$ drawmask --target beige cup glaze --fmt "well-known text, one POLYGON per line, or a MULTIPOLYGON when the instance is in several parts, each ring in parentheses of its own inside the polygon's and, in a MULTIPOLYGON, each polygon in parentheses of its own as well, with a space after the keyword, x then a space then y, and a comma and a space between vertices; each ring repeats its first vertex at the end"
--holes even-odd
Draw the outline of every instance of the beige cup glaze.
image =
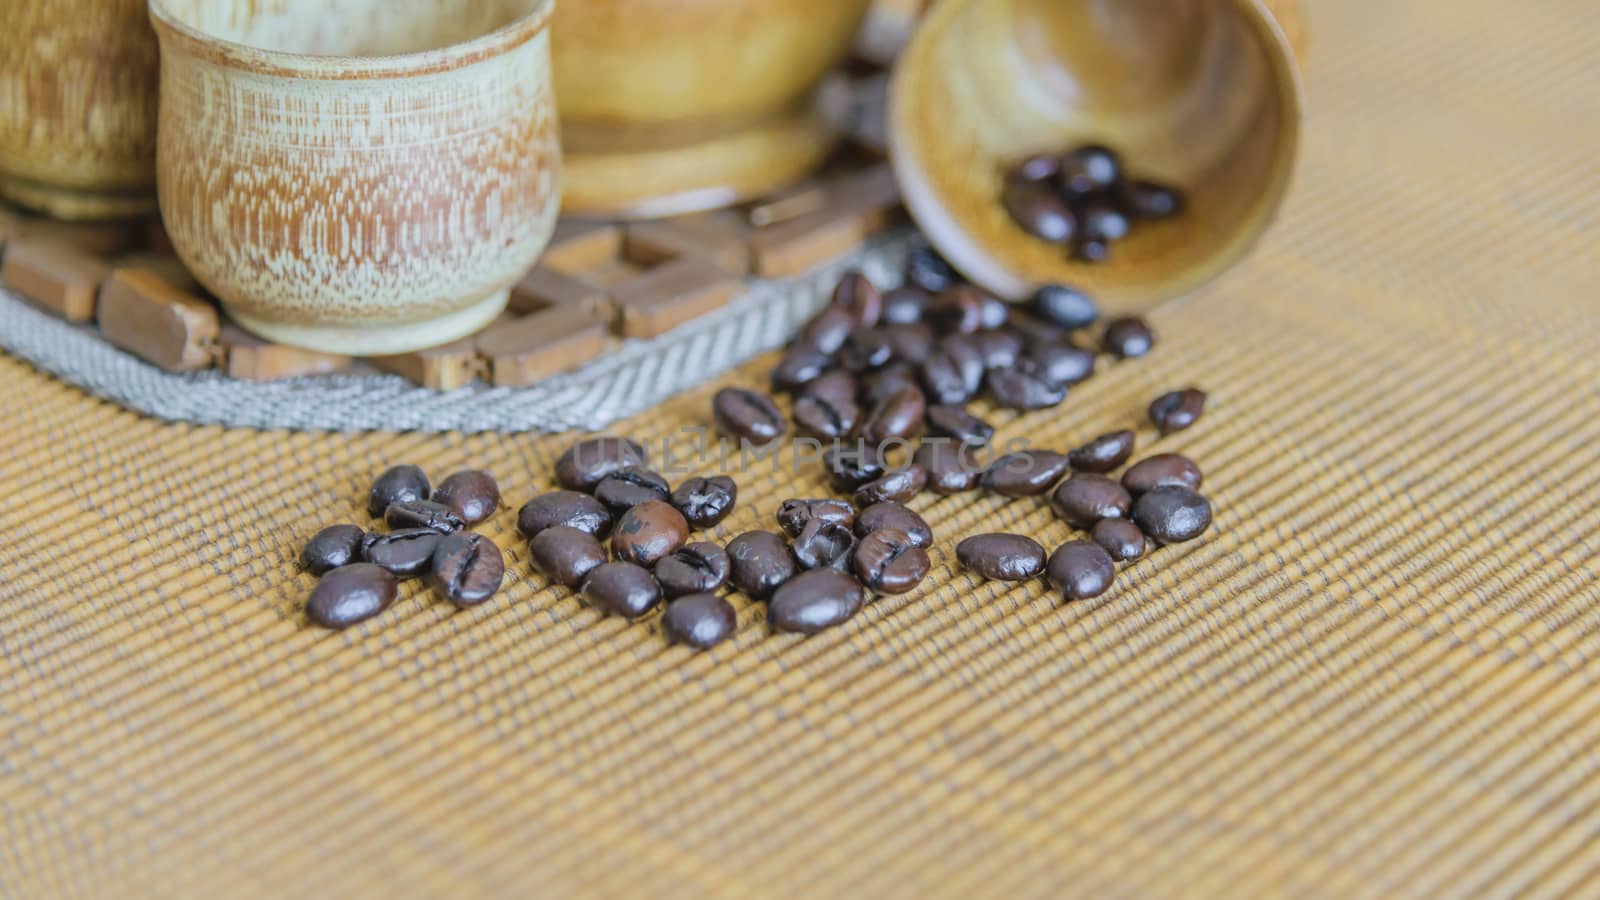
POLYGON ((534 264, 550 237, 559 205, 560 154, 549 61, 548 0, 157 0, 150 9, 163 52, 158 163, 161 207, 171 239, 186 265, 244 327, 270 340, 324 352, 357 355, 400 353, 457 339, 481 328, 503 311, 511 285, 534 264))
POLYGON ((1295 0, 942 0, 934 6, 897 65, 890 100, 890 152, 908 209, 936 247, 971 280, 1004 297, 1021 298, 1043 283, 1066 283, 1089 290, 1111 311, 1135 310, 1192 291, 1240 260, 1270 223, 1289 186, 1297 149, 1303 98, 1297 53, 1303 53, 1305 33, 1295 0), (1057 152, 1091 140, 1118 149, 1133 174, 1174 183, 1188 192, 1188 209, 1173 220, 1138 224, 1128 238, 1113 244, 1111 260, 1094 266, 1069 260, 1062 249, 1032 237, 1013 222, 999 203, 1006 166, 1035 153, 1057 152))

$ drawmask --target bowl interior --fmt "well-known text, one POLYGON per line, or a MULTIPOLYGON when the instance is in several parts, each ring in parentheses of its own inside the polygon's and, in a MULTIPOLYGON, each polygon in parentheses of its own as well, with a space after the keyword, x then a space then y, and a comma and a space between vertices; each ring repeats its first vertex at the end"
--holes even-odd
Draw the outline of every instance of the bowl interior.
POLYGON ((509 25, 537 8, 539 0, 293 0, 158 0, 164 12, 179 24, 212 37, 261 50, 312 56, 347 57, 377 57, 402 55, 440 49, 472 40, 509 25))

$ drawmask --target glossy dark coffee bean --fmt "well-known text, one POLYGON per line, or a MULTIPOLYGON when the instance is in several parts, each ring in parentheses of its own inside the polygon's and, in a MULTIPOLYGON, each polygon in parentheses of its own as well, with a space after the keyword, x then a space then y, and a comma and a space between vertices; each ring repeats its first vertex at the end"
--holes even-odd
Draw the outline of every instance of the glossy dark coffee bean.
POLYGON ((1067 471, 1068 463, 1065 455, 1051 451, 1035 450, 1007 454, 996 459, 982 475, 981 484, 987 491, 1009 497, 1039 496, 1049 491, 1067 471))
POLYGON ((860 381, 859 401, 861 405, 869 409, 886 398, 906 388, 920 388, 921 383, 919 379, 920 371, 917 367, 905 362, 896 361, 882 369, 864 376, 860 381))
POLYGON ((766 599, 780 586, 795 576, 799 568, 788 543, 779 535, 766 531, 752 531, 740 535, 731 541, 726 549, 730 559, 730 584, 754 599, 766 599))
POLYGON ((792 414, 796 429, 801 435, 826 440, 844 438, 852 433, 861 419, 861 408, 852 400, 839 401, 819 396, 804 395, 793 401, 792 414))
POLYGON ((605 548, 594 536, 574 528, 557 525, 545 529, 529 541, 529 552, 534 570, 552 580, 572 588, 578 588, 590 573, 608 560, 605 548))
POLYGON ((1057 154, 1041 154, 1021 160, 1007 172, 1007 178, 1028 181, 1053 181, 1060 173, 1061 156, 1057 154))
POLYGON ((1077 214, 1049 185, 1021 180, 1007 180, 1002 190, 1001 202, 1004 209, 1016 225, 1034 237, 1053 244, 1066 244, 1076 235, 1079 226, 1077 214))
POLYGON ((978 340, 978 335, 953 335, 941 341, 938 354, 949 356, 955 363, 970 394, 977 394, 983 383, 983 378, 987 368, 987 362, 978 340))
POLYGON ((799 396, 820 398, 835 404, 851 403, 855 401, 859 387, 858 381, 855 375, 843 369, 834 368, 826 371, 800 389, 799 396))
POLYGON ((1130 227, 1128 219, 1121 210, 1105 202, 1092 201, 1084 206, 1080 222, 1081 227, 1085 235, 1112 242, 1126 238, 1130 227))
POLYGON ((632 466, 649 466, 648 458, 643 446, 629 439, 611 436, 601 436, 579 440, 558 459, 555 469, 556 477, 561 486, 571 490, 589 492, 605 477, 615 471, 632 466))
POLYGON ((921 377, 928 399, 936 405, 955 406, 966 403, 973 395, 974 391, 969 388, 958 361, 949 354, 939 351, 923 363, 921 377))
POLYGON ((935 348, 936 336, 932 326, 923 321, 914 323, 894 324, 883 326, 881 332, 892 348, 894 360, 918 366, 929 357, 935 348))
POLYGON ((773 389, 778 392, 791 392, 801 389, 822 375, 832 364, 832 356, 812 349, 798 347, 787 351, 770 374, 770 379, 773 389))
POLYGON ((469 526, 478 524, 486 520, 499 509, 501 498, 497 482, 489 473, 477 470, 465 470, 452 474, 442 481, 432 495, 431 499, 448 507, 469 526))
POLYGON ((787 424, 782 413, 770 397, 755 391, 739 388, 723 388, 714 396, 712 405, 714 418, 718 427, 724 434, 759 445, 768 444, 782 436, 787 430, 787 424))
POLYGON ((462 532, 445 537, 434 552, 431 566, 433 582, 444 598, 462 609, 487 602, 500 588, 505 570, 503 554, 495 543, 482 535, 470 532, 462 532))
POLYGON ((849 525, 842 523, 813 518, 794 539, 792 546, 793 556, 803 569, 811 569, 829 567, 842 569, 847 567, 856 539, 849 525))
POLYGON ((1085 145, 1061 156, 1057 185, 1067 197, 1080 198, 1110 189, 1122 179, 1120 160, 1115 152, 1103 146, 1095 145, 1085 145))
POLYGON ((1207 398, 1205 392, 1192 388, 1165 393, 1151 403, 1148 410, 1150 420, 1164 435, 1184 430, 1192 426, 1200 417, 1203 412, 1207 398))
POLYGON ((1123 183, 1118 193, 1121 204, 1126 214, 1136 219, 1159 220, 1176 216, 1183 210, 1186 201, 1182 192, 1174 188, 1149 181, 1130 180, 1123 183))
POLYGON ((1047 575, 1053 584, 1062 591, 1067 602, 1098 597, 1111 587, 1115 576, 1114 562, 1105 549, 1092 541, 1076 540, 1065 543, 1050 556, 1046 566, 1047 575))
POLYGON ((952 441, 927 440, 920 445, 913 456, 913 463, 926 471, 926 487, 934 493, 946 496, 974 489, 983 473, 984 467, 971 446, 952 441))
POLYGON ((397 577, 406 578, 419 576, 426 573, 430 567, 433 554, 444 535, 429 529, 412 529, 384 534, 369 534, 362 546, 362 557, 365 561, 379 566, 397 577))
POLYGON ((1131 456, 1135 448, 1135 433, 1130 430, 1122 430, 1099 436, 1086 444, 1069 452, 1068 457, 1072 469, 1078 472, 1107 473, 1124 464, 1131 456))
POLYGON ((817 569, 797 575, 777 589, 770 600, 768 612, 769 625, 776 631, 806 634, 814 634, 845 623, 861 609, 865 599, 861 585, 849 575, 830 569, 817 569))
POLYGON ((864 538, 877 531, 884 530, 894 530, 906 533, 915 546, 925 549, 932 545, 932 530, 922 517, 907 507, 899 503, 887 502, 867 507, 857 515, 854 531, 858 538, 864 538))
POLYGON ((870 328, 880 322, 883 306, 883 297, 877 288, 866 276, 859 272, 850 272, 843 276, 833 292, 831 299, 832 305, 845 309, 851 316, 856 325, 870 328))
POLYGON ((881 477, 888 470, 883 455, 875 448, 853 443, 843 443, 828 447, 822 454, 822 461, 834 489, 842 493, 853 492, 865 484, 881 477))
POLYGON ((1133 521, 1147 537, 1162 544, 1180 543, 1198 538, 1212 523, 1212 506, 1206 498, 1193 490, 1180 486, 1162 486, 1144 493, 1134 503, 1132 509, 1133 521))
POLYGON ((596 537, 604 537, 611 528, 613 517, 604 504, 587 494, 569 490, 561 490, 537 496, 522 507, 518 514, 518 530, 530 539, 547 528, 559 525, 572 527, 596 537))
POLYGON ((816 520, 840 523, 848 527, 853 526, 856 512, 855 508, 847 501, 835 499, 788 499, 781 503, 777 513, 777 521, 781 528, 792 537, 800 535, 811 522, 816 520))
POLYGON ((1154 333, 1145 321, 1138 317, 1119 317, 1108 322, 1103 339, 1104 350, 1121 358, 1133 358, 1143 356, 1151 350, 1154 344, 1154 333))
POLYGON ((1094 375, 1096 357, 1095 353, 1064 343, 1034 346, 1024 358, 1033 371, 1046 382, 1057 386, 1068 387, 1081 383, 1094 375))
POLYGON ((1119 518, 1104 518, 1094 526, 1091 532, 1091 539, 1104 548, 1114 561, 1128 561, 1137 559, 1144 554, 1147 539, 1137 525, 1127 519, 1119 518))
POLYGON ((1058 517, 1074 527, 1087 530, 1103 519, 1127 517, 1132 504, 1131 494, 1117 482, 1101 474, 1081 473, 1073 475, 1058 485, 1052 495, 1051 504, 1058 517))
POLYGON ((993 437, 994 427, 971 413, 964 407, 956 405, 935 405, 927 408, 925 418, 928 432, 931 436, 948 438, 951 442, 976 447, 986 446, 993 437))
POLYGON ((1201 470, 1193 460, 1181 454, 1167 453, 1150 456, 1130 467, 1122 476, 1122 484, 1135 497, 1159 487, 1168 486, 1182 486, 1196 491, 1201 487, 1203 479, 1201 470))
POLYGON ((893 529, 880 529, 861 539, 852 559, 852 569, 864 587, 881 594, 903 594, 915 588, 925 579, 931 568, 931 562, 926 551, 916 545, 907 533, 893 529))
POLYGON ((906 278, 909 283, 935 294, 943 291, 959 283, 961 278, 936 250, 928 246, 921 246, 912 251, 907 262, 906 278))
POLYGON ((397 465, 383 472, 374 482, 369 492, 368 511, 375 518, 382 518, 390 504, 430 499, 431 489, 427 476, 419 467, 412 465, 397 465))
POLYGON ((684 481, 672 495, 671 501, 691 527, 698 529, 710 528, 722 522, 735 509, 737 498, 737 484, 731 477, 718 475, 709 477, 695 477, 684 481))
POLYGON ((332 629, 344 629, 376 616, 393 604, 399 588, 394 576, 379 566, 367 563, 355 563, 332 570, 323 575, 309 597, 306 607, 307 616, 313 624, 332 629))
POLYGON ((1070 331, 1022 309, 1013 312, 1008 324, 1009 329, 1019 335, 1028 347, 1069 342, 1071 335, 1070 331))
POLYGON ((582 585, 581 594, 588 604, 606 613, 636 619, 646 615, 660 603, 663 595, 660 586, 646 568, 629 562, 618 561, 602 564, 589 573, 582 585))
POLYGON ((736 632, 737 618, 733 605, 723 597, 710 593, 695 593, 679 597, 668 604, 662 618, 663 630, 669 641, 702 650, 714 647, 736 632))
POLYGON ((794 350, 803 349, 827 355, 831 355, 837 352, 858 323, 849 310, 830 304, 813 316, 796 335, 791 345, 794 350))
POLYGON ((1111 255, 1111 242, 1097 235, 1093 235, 1085 231, 1071 246, 1071 257, 1076 261, 1093 264, 1101 263, 1107 261, 1111 255))
POLYGON ((1008 329, 984 331, 973 336, 972 341, 981 356, 985 369, 1008 368, 1015 365, 1026 349, 1025 342, 1019 334, 1008 329))
POLYGON ((860 436, 867 445, 876 447, 895 439, 904 440, 920 434, 923 428, 926 407, 922 392, 915 388, 905 388, 886 398, 873 407, 861 423, 860 436))
POLYGON ((391 529, 402 530, 424 528, 443 534, 452 534, 464 528, 464 521, 451 508, 433 501, 419 500, 394 503, 389 506, 385 514, 385 521, 391 529))
POLYGON ((1020 535, 1001 533, 988 533, 966 538, 957 545, 956 556, 962 566, 989 580, 1021 581, 1037 577, 1045 568, 1045 549, 1033 539, 1020 535))
POLYGON ((907 502, 922 491, 927 481, 927 474, 923 467, 914 463, 888 470, 882 477, 866 484, 856 491, 853 500, 859 508, 882 502, 907 502))
POLYGON ((1072 330, 1081 329, 1093 324, 1099 317, 1099 310, 1093 299, 1083 292, 1074 288, 1059 284, 1042 286, 1030 298, 1028 308, 1036 316, 1063 329, 1072 330))
POLYGON ((985 293, 982 303, 978 308, 978 329, 983 330, 991 330, 997 328, 1004 328, 1007 322, 1011 321, 1011 305, 998 297, 992 297, 985 293))
POLYGON ((924 312, 924 321, 942 334, 968 334, 978 331, 982 324, 985 294, 974 286, 962 285, 938 294, 924 312))
POLYGON ((300 563, 305 570, 318 575, 355 562, 360 558, 361 546, 367 532, 354 525, 340 524, 322 529, 307 542, 300 555, 300 563))
POLYGON ((617 559, 645 566, 651 566, 686 543, 689 535, 689 526, 683 514, 667 502, 651 501, 630 508, 618 518, 611 537, 613 553, 617 559))
POLYGON ((838 353, 839 363, 852 372, 863 372, 878 368, 888 363, 893 358, 893 347, 888 337, 878 328, 864 328, 854 330, 838 353))
POLYGON ((906 324, 920 322, 934 294, 922 288, 910 285, 889 291, 885 294, 881 320, 884 324, 906 324))
POLYGON ((731 572, 731 560, 721 546, 711 542, 697 542, 686 545, 656 563, 654 574, 667 596, 672 596, 715 591, 725 584, 731 572))
POLYGON ((1067 387, 1044 378, 1036 366, 1021 364, 1027 361, 1023 359, 1016 368, 991 370, 986 373, 985 383, 988 393, 998 407, 1008 409, 1026 411, 1052 407, 1061 403, 1066 397, 1067 387))
POLYGON ((642 467, 627 467, 610 474, 597 485, 593 496, 608 508, 614 517, 620 516, 629 509, 644 502, 669 500, 671 493, 670 484, 662 475, 642 467))

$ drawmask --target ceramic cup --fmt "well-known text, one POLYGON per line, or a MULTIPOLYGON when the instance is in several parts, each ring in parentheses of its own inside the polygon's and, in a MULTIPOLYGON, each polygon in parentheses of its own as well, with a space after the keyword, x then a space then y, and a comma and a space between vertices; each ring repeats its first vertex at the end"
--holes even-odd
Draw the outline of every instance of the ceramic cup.
POLYGON ((1108 310, 1133 310, 1194 290, 1243 257, 1269 224, 1287 191, 1296 157, 1302 108, 1299 62, 1305 35, 1295 0, 943 0, 935 5, 897 63, 890 98, 890 154, 909 210, 936 247, 971 280, 1004 297, 1021 298, 1043 283, 1067 283, 1091 290, 1108 310), (1003 210, 1000 199, 1006 166, 1035 153, 1058 152, 1092 141, 1120 150, 1127 167, 1137 175, 1176 184, 1188 193, 1186 212, 1170 220, 1141 224, 1099 265, 1071 261, 1062 249, 1027 235, 1003 210))
POLYGON ((242 326, 272 341, 327 352, 358 355, 394 354, 447 342, 479 330, 504 310, 510 286, 532 266, 551 236, 559 202, 559 143, 549 63, 547 0, 154 0, 149 10, 163 49, 158 164, 161 210, 181 259, 242 326))
POLYGON ((155 210, 155 167, 158 48, 146 16, 144 0, 0 0, 0 198, 64 219, 113 219, 147 214, 155 210))

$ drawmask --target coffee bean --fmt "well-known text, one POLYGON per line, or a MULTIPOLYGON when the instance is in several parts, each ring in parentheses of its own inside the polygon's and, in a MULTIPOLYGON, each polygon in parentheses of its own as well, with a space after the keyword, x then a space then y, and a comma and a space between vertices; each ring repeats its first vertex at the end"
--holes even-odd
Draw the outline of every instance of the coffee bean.
POLYGON ((723 388, 713 397, 713 414, 719 429, 727 435, 761 445, 770 443, 783 435, 788 429, 783 415, 771 398, 758 392, 740 388, 723 388))
POLYGON ((654 501, 667 501, 671 494, 670 485, 666 479, 654 471, 640 467, 626 467, 610 474, 596 486, 594 496, 608 508, 615 518, 640 503, 654 501))
POLYGON ((924 312, 924 320, 939 332, 947 334, 969 334, 978 330, 982 324, 984 300, 985 295, 978 289, 969 285, 962 285, 938 294, 924 312))
POLYGON ((931 564, 927 551, 915 545, 908 533, 892 529, 879 529, 863 538, 853 554, 852 569, 865 587, 881 594, 904 594, 919 585, 930 571, 931 564))
POLYGON ((1071 334, 1068 330, 1028 312, 1019 310, 1014 312, 1007 326, 1022 338, 1028 347, 1065 343, 1069 341, 1071 334))
POLYGON ((899 503, 886 502, 867 507, 857 515, 853 532, 860 538, 864 538, 874 532, 882 530, 894 530, 906 533, 915 546, 926 549, 932 545, 932 531, 924 519, 914 511, 899 503))
POLYGON ((1068 387, 1081 383, 1094 374, 1096 355, 1092 352, 1064 343, 1034 346, 1024 358, 1034 371, 1045 381, 1053 385, 1068 387))
POLYGON ((1150 420, 1164 435, 1187 429, 1193 425, 1201 416, 1208 396, 1200 390, 1190 388, 1169 392, 1159 397, 1150 404, 1148 411, 1150 420))
POLYGON ((529 552, 534 570, 553 580, 570 588, 578 588, 591 571, 608 561, 605 549, 595 537, 572 527, 558 525, 541 530, 529 543, 529 552))
POLYGON ((1180 454, 1166 453, 1149 457, 1130 467, 1122 476, 1122 483, 1132 495, 1136 496, 1159 487, 1173 485, 1186 487, 1195 491, 1201 487, 1203 478, 1200 468, 1194 461, 1180 454))
POLYGON ((309 597, 306 607, 307 616, 313 624, 332 629, 344 629, 378 615, 393 603, 397 595, 397 582, 393 575, 376 565, 365 563, 356 563, 332 570, 323 575, 309 597))
POLYGON ((922 364, 922 382, 928 397, 933 403, 947 406, 965 404, 973 395, 974 391, 969 388, 960 366, 954 356, 942 352, 936 353, 922 364))
POLYGON ((648 570, 634 563, 619 561, 606 563, 595 568, 582 583, 581 594, 590 605, 606 613, 636 619, 650 612, 662 599, 662 589, 648 570))
POLYGON ((1106 351, 1121 358, 1133 358, 1143 356, 1152 349, 1154 342, 1154 334, 1146 322, 1138 317, 1119 317, 1108 322, 1103 339, 1103 346, 1106 351))
POLYGON ((1094 323, 1099 317, 1099 310, 1093 299, 1081 291, 1064 285, 1054 284, 1040 287, 1029 300, 1029 310, 1040 318, 1063 329, 1074 330, 1085 328, 1094 323))
POLYGON ((1177 189, 1149 181, 1129 180, 1122 185, 1118 193, 1124 210, 1132 217, 1149 220, 1160 220, 1180 214, 1185 204, 1184 195, 1177 189))
POLYGON ((1110 242, 1118 241, 1126 237, 1129 231, 1129 222, 1126 216, 1118 209, 1104 202, 1092 201, 1085 205, 1081 217, 1081 227, 1086 235, 1110 242))
POLYGON ((993 437, 994 427, 971 413, 963 407, 955 405, 937 405, 928 407, 925 416, 928 431, 931 435, 948 438, 956 444, 965 444, 971 447, 986 446, 993 437))
POLYGON ((793 555, 803 569, 811 569, 827 567, 846 568, 856 541, 849 525, 843 523, 813 518, 795 538, 792 547, 793 555))
POLYGON ((431 565, 435 585, 445 598, 458 607, 464 608, 479 605, 490 599, 499 590, 505 571, 503 555, 500 549, 493 541, 477 533, 463 532, 444 537, 435 550, 431 565))
POLYGON ((941 341, 938 354, 948 356, 955 364, 961 376, 968 395, 975 395, 981 387, 987 366, 987 362, 975 335, 953 335, 941 341))
POLYGON ((845 309, 858 326, 872 327, 878 324, 882 313, 883 297, 876 287, 866 276, 859 272, 851 272, 842 277, 835 289, 831 299, 832 305, 845 309))
POLYGON ((657 563, 654 574, 667 596, 676 596, 717 590, 727 581, 731 570, 730 558, 723 548, 713 542, 695 542, 680 548, 657 563))
POLYGON ((927 474, 923 467, 914 463, 891 469, 883 476, 862 486, 854 495, 854 501, 857 506, 864 507, 881 502, 905 502, 917 495, 927 484, 927 474))
POLYGON ((961 565, 987 579, 1005 581, 1023 581, 1037 576, 1043 571, 1045 562, 1045 549, 1032 539, 1021 535, 998 533, 990 533, 972 536, 961 541, 956 548, 957 558, 961 565))
POLYGON ((735 508, 737 497, 737 484, 732 478, 719 475, 708 477, 695 477, 683 482, 672 495, 671 501, 692 528, 703 529, 710 528, 722 522, 735 508))
POLYGON ((731 563, 730 581, 733 586, 755 599, 766 599, 777 588, 795 576, 799 567, 788 544, 779 535, 766 531, 753 531, 738 535, 726 547, 731 563))
POLYGON ((443 534, 452 534, 464 528, 464 521, 448 507, 440 503, 426 500, 396 502, 389 506, 385 514, 385 521, 391 529, 400 530, 423 528, 443 534))
POLYGON ((618 518, 611 537, 613 552, 617 559, 649 567, 683 545, 689 536, 689 526, 684 516, 670 504, 659 501, 650 501, 630 508, 618 518))
POLYGON ((903 324, 916 323, 922 320, 926 308, 932 300, 933 294, 922 288, 911 285, 907 285, 884 294, 881 321, 886 324, 903 324))
POLYGON ((853 526, 856 510, 849 502, 835 499, 790 499, 782 502, 777 513, 777 521, 784 531, 792 537, 799 536, 812 521, 817 520, 841 523, 847 527, 853 526))
POLYGON ((836 353, 841 348, 851 331, 859 324, 849 310, 833 305, 825 307, 806 323, 795 337, 791 346, 795 349, 803 349, 829 355, 836 353))
POLYGON ((880 330, 891 347, 895 360, 914 365, 920 365, 933 353, 935 342, 935 333, 929 324, 922 322, 885 325, 880 330))
POLYGON ((711 648, 732 635, 737 627, 736 613, 732 605, 724 598, 712 593, 694 593, 677 598, 668 604, 662 618, 662 627, 669 641, 702 650, 711 648))
POLYGON ((1009 497, 1039 496, 1047 492, 1067 470, 1068 463, 1065 455, 1051 451, 1034 450, 1007 454, 995 460, 983 474, 981 480, 983 487, 993 493, 1009 497))
POLYGON ((1146 540, 1139 527, 1129 520, 1121 518, 1106 518, 1097 523, 1092 529, 1091 538, 1108 552, 1114 561, 1136 560, 1145 552, 1146 540))
POLYGON ((982 297, 980 305, 980 330, 990 330, 999 329, 1005 326, 1009 319, 1011 311, 1011 305, 995 297, 987 294, 982 297))
POLYGON ((986 369, 1013 367, 1025 351, 1025 343, 1020 335, 1008 329, 984 331, 974 335, 972 339, 986 369))
POLYGON ((832 363, 831 355, 822 353, 809 348, 795 347, 786 352, 769 376, 773 389, 778 392, 791 392, 799 389, 821 376, 832 363))
POLYGON ((829 446, 822 454, 822 460, 825 470, 829 473, 831 485, 840 493, 852 492, 869 482, 881 477, 888 468, 878 448, 846 443, 829 446))
POLYGON ((1097 145, 1087 145, 1069 152, 1061 157, 1057 183, 1061 191, 1070 198, 1081 198, 1112 188, 1121 178, 1121 164, 1116 154, 1108 148, 1097 145))
POLYGON ((853 432, 861 416, 861 410, 851 399, 841 403, 833 399, 807 394, 794 400, 792 411, 796 429, 805 436, 826 440, 846 437, 853 432))
POLYGON ((368 507, 369 513, 375 518, 382 518, 390 505, 395 503, 430 499, 431 490, 427 476, 419 467, 412 465, 397 465, 383 472, 373 484, 369 492, 368 507))
POLYGON ((1135 433, 1129 429, 1103 434, 1086 444, 1071 451, 1068 456, 1071 467, 1077 472, 1105 473, 1116 469, 1129 459, 1135 448, 1135 433))
POLYGON ((362 556, 364 560, 379 566, 397 577, 404 578, 419 576, 425 573, 431 564, 432 556, 443 536, 440 532, 428 529, 411 529, 383 534, 370 534, 363 543, 362 556))
POLYGON ((1163 544, 1180 543, 1198 538, 1210 525, 1212 520, 1212 506, 1205 497, 1186 487, 1170 485, 1155 488, 1141 495, 1133 504, 1132 513, 1133 520, 1148 537, 1163 544))
POLYGON ((464 470, 448 476, 435 490, 431 499, 448 507, 469 526, 478 524, 486 520, 499 509, 501 497, 497 483, 490 474, 478 470, 464 470))
POLYGON ((946 496, 974 489, 985 469, 969 445, 947 441, 928 440, 923 442, 913 456, 913 463, 926 471, 928 489, 937 494, 946 496))
POLYGON ((1076 261, 1094 264, 1106 261, 1111 256, 1111 247, 1110 242, 1103 238, 1089 233, 1086 229, 1072 245, 1071 250, 1071 256, 1076 261))
POLYGON ((916 388, 920 390, 919 370, 911 364, 901 361, 896 361, 885 367, 862 378, 859 396, 860 402, 869 409, 898 392, 907 388, 916 388))
POLYGON ((1090 473, 1073 474, 1058 486, 1051 497, 1052 507, 1058 516, 1072 526, 1082 529, 1089 529, 1102 519, 1127 517, 1132 503, 1132 497, 1119 483, 1103 475, 1090 473))
POLYGON ((1007 180, 1002 190, 1001 205, 1017 226, 1035 237, 1050 243, 1065 244, 1072 240, 1078 229, 1078 219, 1072 208, 1049 187, 1039 183, 1022 180, 1007 180))
POLYGON ((830 368, 800 389, 799 397, 815 397, 835 403, 855 402, 859 386, 856 376, 852 373, 841 368, 830 368))
POLYGON ((1022 360, 1016 368, 991 370, 987 373, 985 381, 989 394, 996 404, 1003 408, 1023 411, 1041 409, 1056 406, 1064 400, 1067 392, 1066 387, 1052 382, 1041 376, 1036 367, 1021 365, 1028 360, 1022 360))
POLYGON ((908 259, 906 278, 909 283, 935 294, 945 290, 959 283, 962 279, 949 264, 930 246, 921 246, 912 251, 908 259))
POLYGON ((322 529, 308 541, 301 552, 300 561, 303 568, 313 574, 321 575, 326 572, 355 562, 359 557, 362 542, 366 535, 364 530, 354 525, 340 524, 322 529))
POLYGON ((777 588, 769 602, 768 617, 770 626, 777 631, 811 635, 844 623, 859 611, 864 601, 863 588, 851 576, 829 569, 818 569, 802 573, 777 588))
POLYGON ((1028 181, 1052 181, 1059 175, 1061 158, 1054 154, 1041 154, 1021 160, 1007 172, 1007 177, 1028 181))
POLYGON ((1061 590, 1065 601, 1089 599, 1103 594, 1112 584, 1115 574, 1114 563, 1107 551, 1096 543, 1086 540, 1075 540, 1063 544, 1049 558, 1046 569, 1049 579, 1061 590))
POLYGON ((572 527, 598 538, 607 535, 613 520, 608 508, 590 495, 570 490, 561 490, 540 495, 532 499, 518 511, 518 528, 521 533, 531 538, 547 528, 559 525, 572 527))
POLYGON ((579 440, 558 459, 555 469, 556 477, 561 486, 571 490, 589 492, 606 476, 620 469, 632 466, 649 466, 648 457, 643 447, 630 439, 610 435, 579 440))
POLYGON ((852 332, 839 353, 839 362, 850 372, 863 372, 878 368, 888 363, 893 356, 893 348, 887 336, 877 328, 858 328, 852 332))
POLYGON ((922 392, 914 388, 906 388, 884 399, 871 410, 861 424, 860 431, 862 439, 867 445, 875 447, 895 439, 905 439, 913 437, 921 432, 924 424, 925 404, 922 392))

